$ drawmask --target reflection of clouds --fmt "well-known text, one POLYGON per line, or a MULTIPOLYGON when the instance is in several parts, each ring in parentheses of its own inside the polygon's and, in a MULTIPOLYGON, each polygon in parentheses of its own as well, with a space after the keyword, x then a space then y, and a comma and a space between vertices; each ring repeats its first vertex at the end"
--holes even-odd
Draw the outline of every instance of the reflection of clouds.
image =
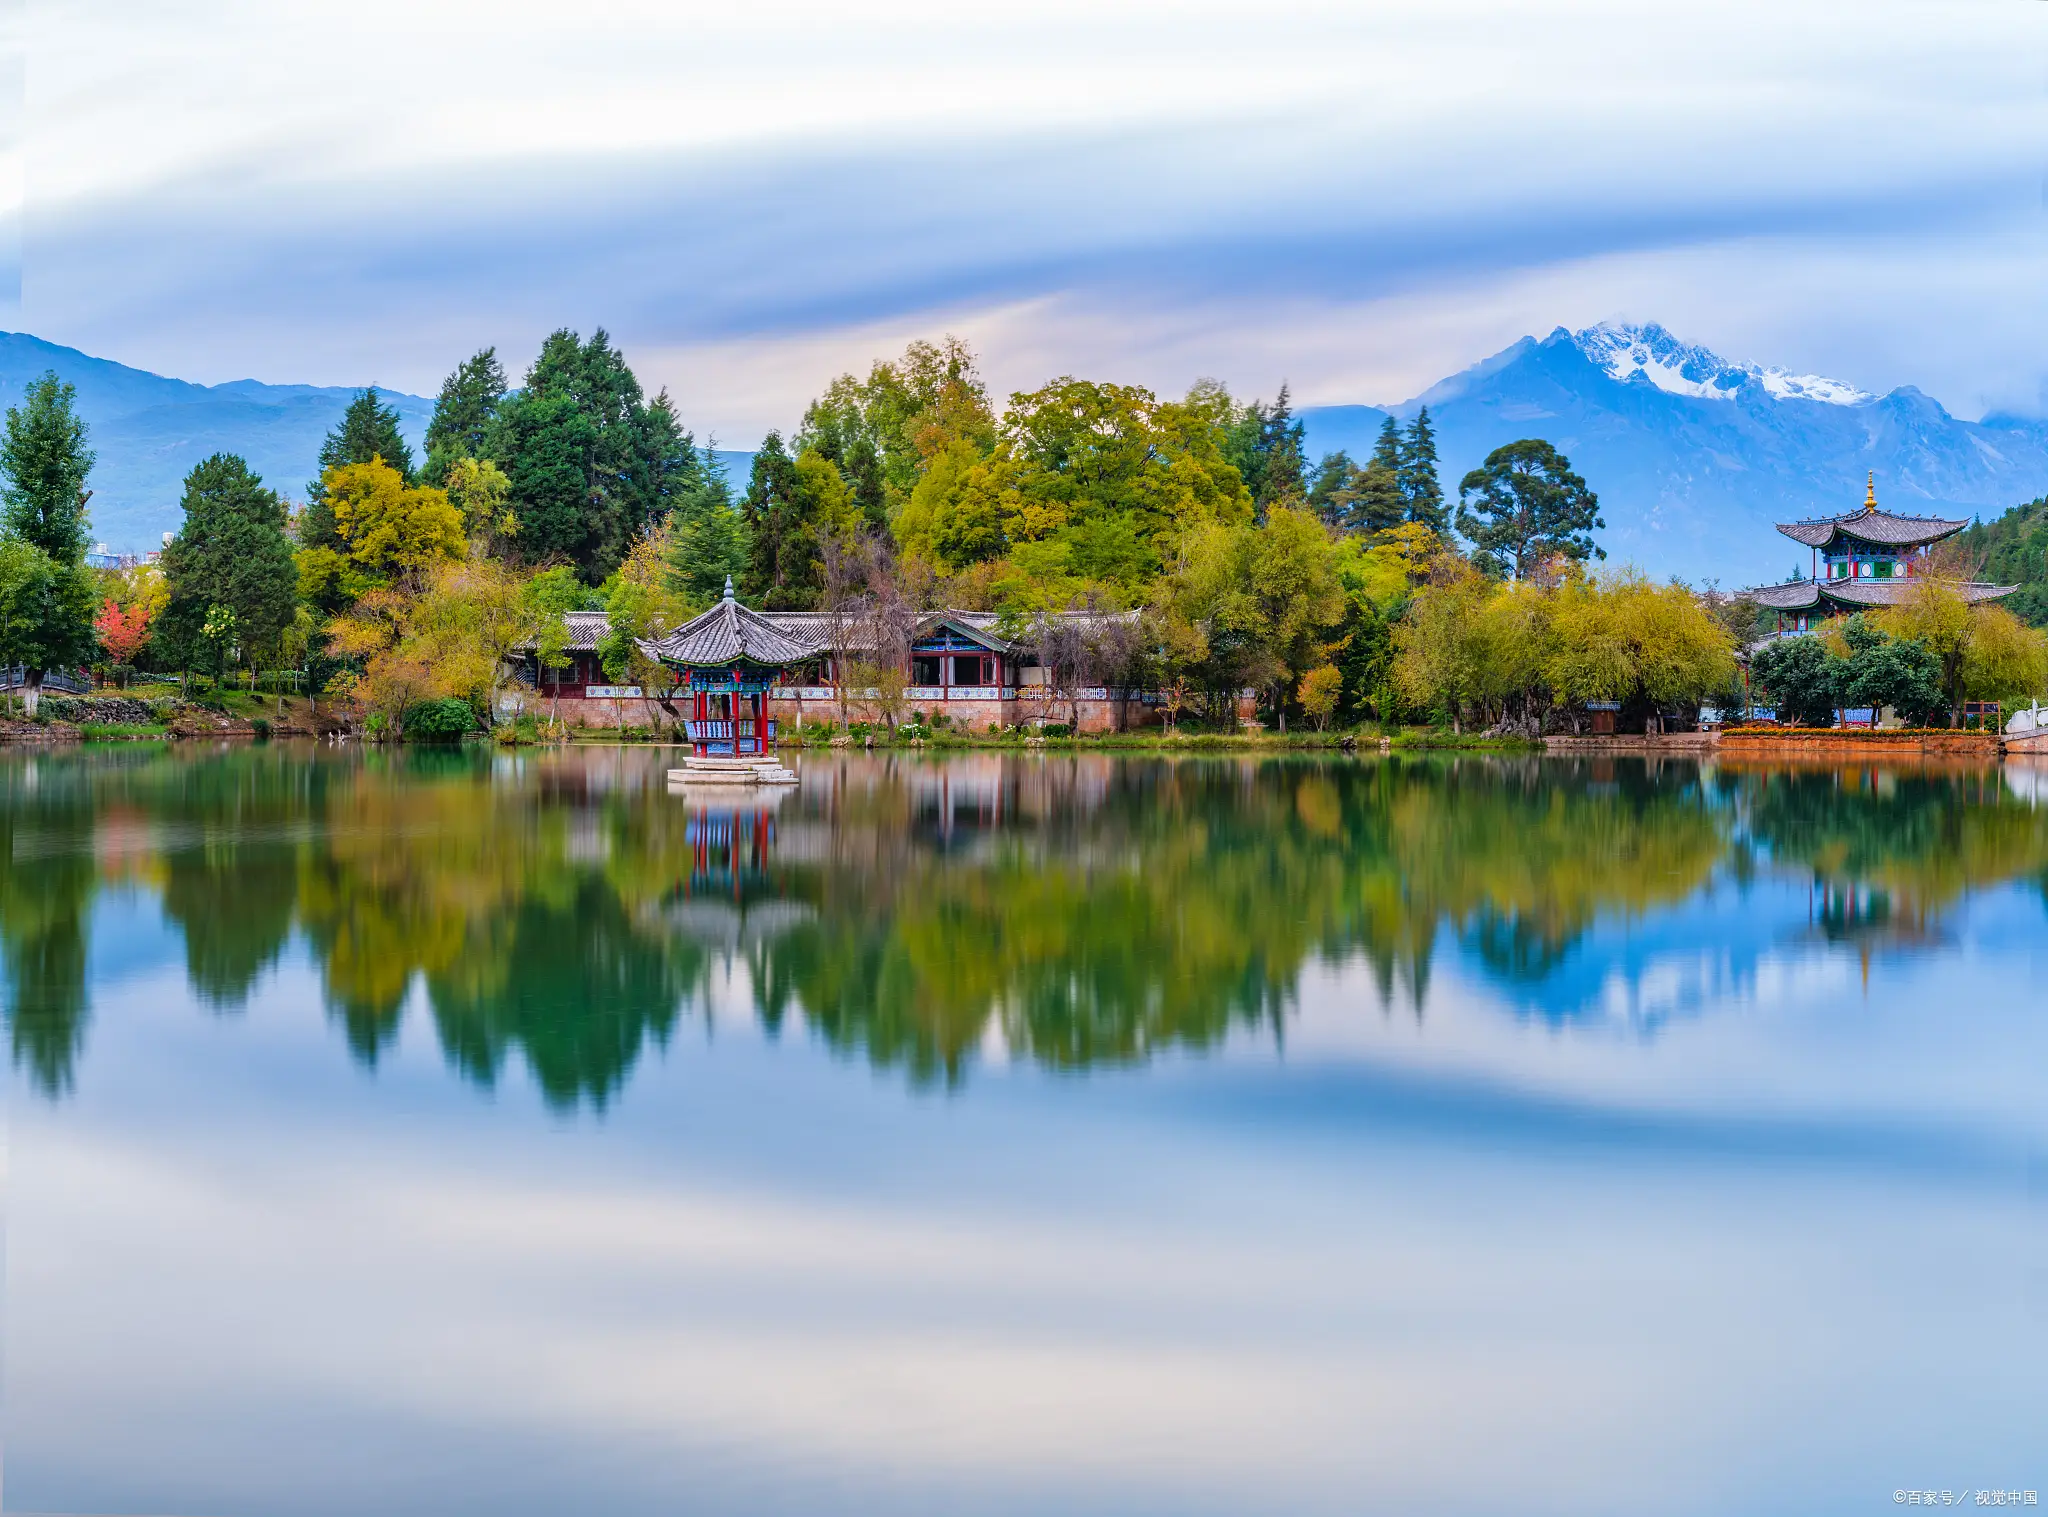
POLYGON ((1358 967, 1312 966, 1284 1060, 1261 1040, 1118 1080, 988 1079, 956 1099, 917 1099, 744 1032, 648 1066, 609 1115, 564 1125, 513 1081, 492 1103, 445 1079, 424 1036, 366 1083, 332 1059, 308 969, 294 958, 244 1022, 197 1017, 174 972, 105 997, 106 1034, 78 1100, 17 1114, 10 1218, 10 1495, 44 1509, 446 1512, 865 1511, 1598 1511, 1617 1488, 1700 1491, 1689 1511, 1770 1510, 1796 1467, 1817 1511, 1900 1447, 2007 1460, 2035 1447, 2032 1341, 2013 1337, 2003 1291, 2028 1234, 2006 1161, 2037 1131, 2042 1024, 2021 1001, 1990 996, 1962 1020, 1931 1007, 1938 965, 1881 979, 1873 1007, 1812 976, 1828 965, 1783 953, 1758 964, 1755 998, 1791 1016, 1701 1018, 1661 1040, 1561 1037, 1502 1015, 1490 983, 1446 969, 1426 1027, 1374 1014, 1358 967), (1373 1079, 1322 1079, 1330 1023, 1384 1032, 1373 1079), (1957 1356, 1952 1346, 2000 1329, 2019 1353, 1957 1356), (1451 1078, 1417 1078, 1388 1052, 1393 1036, 1451 1078))
POLYGON ((709 947, 731 953, 772 939, 816 919, 816 911, 804 902, 785 900, 766 900, 754 903, 736 904, 708 897, 673 901, 661 909, 658 915, 667 926, 709 947))

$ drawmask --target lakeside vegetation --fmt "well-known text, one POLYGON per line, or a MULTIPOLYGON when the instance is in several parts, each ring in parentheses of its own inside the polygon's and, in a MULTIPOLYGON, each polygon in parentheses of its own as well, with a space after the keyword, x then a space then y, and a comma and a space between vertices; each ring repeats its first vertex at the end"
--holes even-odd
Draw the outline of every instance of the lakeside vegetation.
MULTIPOLYGON (((1102 686, 1165 692, 1167 725, 1236 731, 1238 692, 1251 689, 1272 732, 1433 728, 1510 740, 1586 730, 1591 709, 1614 710, 1624 731, 1690 724, 1700 707, 1778 699, 1805 718, 1861 704, 1958 721, 1965 700, 2014 700, 2048 691, 2043 636, 2000 607, 1968 607, 1933 582, 1913 601, 1765 651, 1747 688, 1740 657, 1765 624, 1755 604, 1601 566, 1599 497, 1548 441, 1528 438, 1500 447, 1445 496, 1429 412, 1385 422, 1371 457, 1309 459, 1287 395, 1243 402, 1211 380, 1174 401, 1139 387, 1065 377, 994 403, 964 342, 923 343, 830 384, 787 435, 771 431, 736 487, 659 392, 649 399, 606 333, 551 335, 516 387, 489 348, 447 376, 417 462, 374 388, 358 395, 332 433, 296 507, 229 453, 205 459, 185 480, 182 526, 156 566, 96 571, 83 567, 92 452, 69 387, 46 375, 9 414, 0 450, 0 660, 26 666, 32 708, 43 671, 93 662, 118 685, 161 670, 218 696, 231 686, 324 699, 370 736, 452 739, 495 726, 515 653, 563 668, 569 611, 608 612, 601 664, 617 683, 667 684, 638 646, 712 603, 730 576, 743 599, 771 610, 887 604, 900 628, 941 607, 994 613, 1002 633, 1036 653, 1057 689, 1102 686), (1131 613, 1061 622, 1047 613, 1076 610, 1131 613)), ((2039 504, 1978 533, 1980 552, 2033 574, 2044 537, 2039 504)), ((900 658, 879 649, 864 674, 880 685, 900 658)), ((914 715, 889 702, 891 731, 914 715)))

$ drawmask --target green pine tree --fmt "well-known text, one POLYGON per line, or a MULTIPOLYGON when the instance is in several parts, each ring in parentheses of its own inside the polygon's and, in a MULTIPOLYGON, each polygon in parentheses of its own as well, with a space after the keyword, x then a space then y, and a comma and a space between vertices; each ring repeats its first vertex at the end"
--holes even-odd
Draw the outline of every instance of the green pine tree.
POLYGON ((86 480, 95 461, 85 422, 75 414, 75 388, 49 371, 28 387, 24 405, 9 409, 0 443, 0 545, 8 549, 6 572, 0 579, 0 663, 25 668, 25 703, 31 716, 36 712, 45 674, 89 661, 97 646, 94 584, 82 561, 87 545, 86 480))
POLYGON ((28 387, 23 406, 9 408, 0 449, 0 473, 6 481, 0 488, 0 528, 7 536, 32 544, 60 565, 81 562, 87 546, 86 480, 97 458, 87 444, 87 424, 75 414, 76 388, 48 371, 28 387))
POLYGON ((1340 498, 1345 491, 1353 474, 1358 471, 1347 451, 1337 450, 1324 456, 1316 468, 1308 486, 1306 498, 1308 506, 1320 517, 1331 525, 1341 528, 1344 524, 1340 498))
POLYGON ((748 568, 742 584, 745 599, 768 609, 812 609, 820 591, 821 566, 813 501, 779 433, 771 430, 754 456, 748 490, 740 506, 747 534, 748 568))
POLYGON ((518 547, 531 560, 563 559, 574 563, 585 583, 602 583, 621 563, 636 537, 677 507, 713 489, 705 457, 679 419, 665 391, 646 401, 635 375, 601 328, 586 342, 564 328, 547 338, 520 391, 504 399, 485 439, 485 449, 512 481, 509 500, 520 525, 518 547))
POLYGON ((449 468, 461 457, 483 457, 489 430, 508 389, 507 378, 493 348, 487 347, 462 363, 444 380, 425 437, 426 462, 422 473, 428 482, 439 485, 446 479, 449 468))
MULTIPOLYGON (((1448 535, 1449 515, 1440 478, 1434 429, 1426 406, 1420 408, 1401 440, 1397 467, 1399 484, 1406 503, 1406 519, 1428 527, 1440 535, 1448 535)), ((1383 446, 1388 432, 1383 427, 1382 440, 1383 446)))
POLYGON ((165 652, 190 664, 208 641, 207 621, 223 609, 232 619, 234 639, 252 658, 271 653, 295 614, 297 575, 282 502, 238 456, 217 453, 196 466, 185 479, 183 528, 164 550, 162 567, 170 594, 155 637, 165 652))

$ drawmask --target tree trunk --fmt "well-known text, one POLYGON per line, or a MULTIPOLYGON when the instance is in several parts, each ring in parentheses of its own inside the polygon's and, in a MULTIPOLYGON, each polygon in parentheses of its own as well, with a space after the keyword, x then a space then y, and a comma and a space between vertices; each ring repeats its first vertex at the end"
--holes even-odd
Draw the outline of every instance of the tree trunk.
POLYGON ((38 713, 43 671, 31 669, 27 671, 23 691, 23 700, 25 712, 28 719, 33 721, 38 713))

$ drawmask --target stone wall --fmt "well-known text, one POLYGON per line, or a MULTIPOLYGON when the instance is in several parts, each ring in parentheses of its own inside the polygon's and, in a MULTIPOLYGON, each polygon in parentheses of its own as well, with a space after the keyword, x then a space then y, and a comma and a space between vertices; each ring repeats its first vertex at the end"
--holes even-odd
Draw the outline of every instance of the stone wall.
POLYGON ((46 693, 40 699, 39 710, 54 720, 73 723, 137 725, 160 725, 168 722, 179 703, 175 698, 144 699, 118 696, 83 697, 46 693))
MULTIPOLYGON (((904 702, 903 719, 909 720, 921 711, 929 721, 943 715, 954 730, 985 732, 1000 728, 1028 727, 1042 722, 1065 725, 1078 714, 1078 730, 1085 734, 1118 731, 1118 702, 1108 700, 1044 701, 1030 697, 1009 700, 913 700, 904 702)), ((830 698, 782 698, 769 700, 768 714, 784 724, 785 731, 842 719, 838 701, 830 698)), ((1123 730, 1132 730, 1161 723, 1159 710, 1134 697, 1123 706, 1123 730)), ((845 707, 848 721, 880 724, 885 717, 873 704, 850 699, 845 707)))
POLYGON ((1997 732, 1935 729, 1903 729, 1899 730, 1751 727, 1727 729, 1721 734, 1720 751, 1724 756, 1769 758, 1788 757, 1832 759, 1888 758, 1909 759, 1932 757, 1994 761, 2001 755, 2001 737, 1997 732))
POLYGON ((1715 731, 1651 734, 1562 735, 1546 737, 1543 741, 1546 752, 1557 754, 1707 754, 1718 748, 1721 734, 1715 731))

